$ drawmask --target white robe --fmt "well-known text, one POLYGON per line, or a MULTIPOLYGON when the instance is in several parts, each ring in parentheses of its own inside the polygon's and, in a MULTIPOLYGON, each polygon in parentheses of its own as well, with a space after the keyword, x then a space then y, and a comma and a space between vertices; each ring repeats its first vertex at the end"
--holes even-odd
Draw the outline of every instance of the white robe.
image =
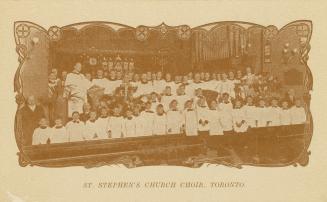
POLYGON ((81 121, 77 122, 79 123, 73 123, 75 122, 71 121, 66 124, 67 134, 69 138, 69 142, 84 141, 82 140, 87 139, 84 137, 85 131, 85 124, 81 121))
POLYGON ((281 125, 290 125, 291 123, 291 114, 289 109, 282 109, 281 112, 281 117, 280 115, 281 119, 281 125))
POLYGON ((105 94, 114 94, 115 90, 122 84, 122 81, 120 80, 108 80, 107 83, 106 87, 104 91, 105 94))
POLYGON ((195 110, 191 110, 185 109, 183 113, 183 123, 185 128, 185 132, 187 136, 194 136, 198 135, 198 129, 197 127, 198 123, 197 114, 195 110))
POLYGON ((162 94, 165 88, 165 84, 167 83, 163 80, 154 80, 153 83, 153 91, 159 94, 162 94))
POLYGON ((42 129, 44 128, 37 128, 35 129, 33 134, 32 145, 46 144, 48 139, 50 138, 51 132, 51 128, 47 127, 46 128, 42 129))
POLYGON ((294 106, 290 109, 291 119, 291 124, 304 124, 306 121, 306 116, 305 109, 302 107, 298 107, 294 106))
POLYGON ((136 127, 135 128, 135 136, 140 137, 140 136, 144 136, 145 131, 144 130, 144 125, 146 124, 142 116, 140 114, 139 116, 135 116, 134 118, 136 127))
POLYGON ((188 95, 184 94, 186 95, 178 95, 174 98, 176 99, 178 104, 177 105, 178 110, 182 111, 185 107, 186 100, 187 101, 191 99, 188 95))
POLYGON ((83 106, 84 104, 87 100, 87 91, 91 86, 90 81, 86 79, 84 75, 82 74, 72 73, 68 73, 65 82, 64 87, 65 85, 65 92, 69 94, 68 101, 68 116, 71 117, 73 112, 76 111, 80 113, 84 112, 83 111, 83 106))
POLYGON ((143 135, 146 136, 152 136, 153 134, 154 121, 154 117, 155 113, 153 112, 151 112, 143 111, 140 116, 141 116, 144 124, 143 125, 144 132, 143 135))
POLYGON ((249 126, 253 128, 257 127, 256 123, 257 111, 255 106, 254 105, 250 106, 248 105, 246 105, 242 107, 244 109, 245 117, 246 121, 249 126))
POLYGON ((92 80, 92 86, 98 86, 102 88, 106 88, 108 84, 108 80, 109 79, 105 78, 100 79, 96 78, 92 80))
POLYGON ((131 119, 125 118, 124 120, 123 127, 123 131, 124 137, 136 137, 136 122, 134 117, 131 119))
POLYGON ((176 99, 176 96, 171 95, 169 96, 166 95, 162 96, 161 100, 162 106, 163 104, 164 110, 165 112, 169 110, 169 106, 172 100, 176 99))
POLYGON ((166 82, 164 83, 165 85, 165 89, 168 85, 171 89, 171 93, 172 95, 176 95, 176 86, 175 82, 172 81, 168 82, 164 81, 166 82))
POLYGON ((165 135, 167 130, 167 121, 166 114, 161 115, 155 114, 154 119, 153 134, 156 135, 165 135))
POLYGON ((106 130, 110 131, 111 135, 111 138, 121 138, 123 134, 123 117, 119 116, 120 117, 112 116, 110 118, 109 116, 108 129, 106 130))
POLYGON ((89 120, 87 120, 85 124, 85 131, 84 135, 87 141, 88 140, 95 140, 100 139, 98 133, 99 133, 98 129, 99 129, 97 125, 97 120, 93 122, 92 122, 89 120))
POLYGON ((269 114, 269 109, 265 107, 258 107, 256 108, 257 114, 256 118, 257 122, 257 127, 267 127, 267 123, 269 120, 268 116, 269 114))
POLYGON ((69 140, 66 129, 63 125, 61 128, 57 128, 55 127, 51 128, 50 142, 51 144, 54 143, 61 143, 68 142, 68 138, 69 140))
POLYGON ((221 119, 222 119, 221 115, 221 111, 215 110, 211 110, 211 108, 208 112, 209 130, 209 135, 223 135, 223 129, 221 123, 221 119))
POLYGON ((176 111, 169 110, 167 113, 167 134, 180 134, 181 132, 181 128, 183 124, 183 119, 181 111, 178 110, 176 111))
POLYGON ((236 109, 233 109, 232 113, 233 121, 233 128, 235 132, 246 132, 248 128, 248 125, 245 120, 245 114, 243 109, 242 108, 238 109, 234 108, 236 109), (239 123, 240 125, 243 120, 244 123, 240 126, 238 126, 239 123))
POLYGON ((138 85, 138 87, 135 94, 136 98, 138 96, 150 94, 153 92, 153 87, 151 82, 144 83, 140 82, 138 85))
POLYGON ((223 131, 232 131, 233 129, 233 123, 232 110, 221 110, 221 120, 223 131))
POLYGON ((221 88, 220 92, 223 94, 224 93, 228 93, 230 97, 235 98, 235 93, 234 89, 235 87, 233 82, 229 80, 225 80, 227 81, 221 81, 221 88))
POLYGON ((109 138, 108 133, 109 118, 103 118, 99 117, 96 121, 95 124, 97 132, 97 137, 98 135, 97 139, 107 139, 109 138))
POLYGON ((197 106, 196 111, 197 109, 197 120, 198 130, 201 131, 209 131, 209 127, 208 112, 209 109, 206 107, 201 107, 197 106))
POLYGON ((271 107, 268 108, 268 113, 267 117, 269 122, 269 126, 280 126, 281 124, 281 108, 276 106, 276 107, 271 106, 271 107))

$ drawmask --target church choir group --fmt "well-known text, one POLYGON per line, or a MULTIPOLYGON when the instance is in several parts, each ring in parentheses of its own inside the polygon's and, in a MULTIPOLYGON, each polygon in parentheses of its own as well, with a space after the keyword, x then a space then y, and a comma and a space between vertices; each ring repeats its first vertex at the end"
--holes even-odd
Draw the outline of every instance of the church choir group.
POLYGON ((218 73, 198 72, 185 75, 176 75, 173 79, 171 74, 159 72, 148 72, 140 74, 134 73, 126 73, 113 71, 107 72, 101 68, 97 70, 94 76, 81 73, 81 64, 77 63, 74 68, 73 72, 69 73, 63 80, 64 89, 63 96, 68 100, 68 111, 69 121, 65 124, 63 117, 53 117, 53 127, 50 127, 46 118, 40 118, 39 127, 34 130, 32 145, 41 144, 119 138, 174 134, 182 134, 187 136, 210 135, 222 135, 246 132, 250 128, 303 124, 306 120, 306 114, 301 99, 290 96, 283 97, 278 93, 279 89, 277 81, 272 77, 253 74, 248 67, 245 73, 241 72, 218 73), (96 102, 92 102, 88 94, 91 89, 102 89, 104 94, 96 102))

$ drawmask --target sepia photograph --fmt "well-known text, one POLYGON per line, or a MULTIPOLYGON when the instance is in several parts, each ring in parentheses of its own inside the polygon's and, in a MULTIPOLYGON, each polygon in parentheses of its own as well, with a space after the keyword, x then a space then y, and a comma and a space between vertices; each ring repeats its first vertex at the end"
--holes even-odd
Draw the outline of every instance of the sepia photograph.
POLYGON ((119 23, 99 21, 81 22, 60 27, 55 25, 46 28, 29 21, 15 21, 13 28, 19 64, 14 79, 17 108, 15 119, 15 136, 17 144, 19 166, 63 167, 80 166, 88 168, 109 165, 122 164, 129 168, 154 165, 170 165, 190 167, 199 167, 206 163, 240 168, 244 165, 265 167, 304 166, 308 165, 310 152, 308 148, 312 139, 313 124, 310 108, 311 94, 313 82, 311 71, 307 64, 309 57, 312 22, 308 20, 298 20, 290 23, 279 29, 273 25, 260 25, 249 22, 231 21, 214 22, 194 27, 186 25, 168 25, 164 23, 157 26, 140 25, 135 27, 119 23))

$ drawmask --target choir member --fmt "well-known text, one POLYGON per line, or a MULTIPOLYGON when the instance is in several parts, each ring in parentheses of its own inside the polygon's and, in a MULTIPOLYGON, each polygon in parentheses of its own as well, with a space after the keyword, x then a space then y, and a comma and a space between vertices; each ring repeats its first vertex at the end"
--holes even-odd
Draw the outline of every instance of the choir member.
POLYGON ((301 104, 301 100, 299 99, 295 99, 295 105, 290 109, 291 119, 291 124, 304 124, 306 121, 306 115, 304 107, 301 104))
POLYGON ((159 104, 157 107, 156 112, 154 117, 153 126, 153 135, 165 135, 167 130, 167 120, 166 115, 164 111, 164 108, 162 104, 159 104))
POLYGON ((140 78, 139 74, 134 74, 133 79, 131 82, 131 85, 135 88, 137 89, 138 85, 139 87, 140 82, 140 78))
MULTIPOLYGON (((95 122, 95 126, 97 127, 97 139, 108 139, 109 137, 108 130, 109 126, 108 109, 105 107, 104 107, 100 109, 100 114, 98 118, 95 122)), ((92 123, 91 125, 93 125, 92 123)))
POLYGON ((26 145, 32 145, 32 140, 34 129, 38 127, 40 119, 45 116, 45 115, 44 111, 42 107, 36 104, 36 101, 34 96, 28 96, 25 106, 21 109, 22 119, 22 128, 24 140, 23 139, 23 144, 26 145))
POLYGON ((63 124, 62 118, 59 118, 59 117, 55 119, 55 125, 52 127, 50 135, 50 143, 61 143, 68 142, 68 137, 66 129, 63 124))
POLYGON ((185 108, 185 104, 187 100, 191 99, 185 92, 185 86, 183 83, 182 86, 181 84, 177 90, 177 96, 175 98, 178 104, 177 108, 178 108, 179 111, 181 111, 185 108))
POLYGON ((172 100, 170 104, 170 108, 167 113, 167 134, 180 134, 181 132, 183 119, 182 114, 180 110, 178 110, 178 103, 176 99, 172 100))
POLYGON ((68 115, 71 116, 74 111, 81 113, 83 112, 83 105, 87 100, 87 90, 88 90, 90 86, 89 82, 81 72, 82 68, 82 64, 78 62, 74 66, 74 68, 72 72, 67 74, 67 78, 66 78, 64 86, 65 86, 65 92, 64 97, 68 98, 68 115))
POLYGON ((171 74, 167 73, 166 72, 165 79, 165 89, 168 85, 170 88, 171 95, 172 93, 173 95, 176 94, 175 89, 176 91, 175 83, 176 82, 172 81, 172 77, 171 74))
POLYGON ((185 109, 183 113, 183 123, 186 136, 197 136, 198 134, 198 129, 197 127, 198 123, 197 114, 194 108, 193 109, 193 104, 191 100, 187 101, 185 105, 185 109))
POLYGON ((67 133, 69 140, 69 142, 83 141, 85 138, 84 139, 85 126, 83 122, 79 120, 79 112, 76 111, 72 113, 72 120, 67 123, 66 126, 67 133))
POLYGON ((116 72, 114 71, 110 71, 109 74, 109 76, 106 87, 104 91, 104 94, 113 95, 115 90, 120 86, 121 82, 122 81, 119 81, 116 77, 116 72))
POLYGON ((233 127, 234 131, 238 133, 242 133, 247 131, 248 126, 245 119, 246 119, 245 116, 244 110, 242 108, 242 104, 241 100, 236 100, 235 102, 235 106, 232 112, 233 123, 233 127))
POLYGON ((164 110, 167 111, 169 110, 169 106, 170 102, 174 99, 174 97, 171 91, 171 86, 166 86, 165 90, 165 94, 161 97, 161 102, 164 107, 164 110))
POLYGON ((291 123, 291 115, 288 102, 287 100, 283 100, 282 103, 281 117, 281 125, 290 125, 291 123))
POLYGON ((51 133, 51 128, 49 128, 47 122, 46 117, 45 119, 44 117, 39 120, 39 127, 34 130, 32 141, 32 145, 47 144, 49 140, 51 133))
POLYGON ((249 127, 253 128, 257 127, 256 117, 257 115, 257 111, 255 106, 253 102, 253 98, 250 96, 249 95, 246 99, 246 105, 243 106, 246 121, 249 126, 249 127))
POLYGON ((268 118, 268 109, 265 105, 265 100, 262 98, 259 99, 259 104, 257 108, 256 109, 257 113, 256 117, 257 123, 257 127, 267 127, 268 121, 269 121, 268 118))
POLYGON ((154 119, 155 112, 151 110, 151 102, 146 102, 145 107, 145 111, 142 112, 140 116, 141 116, 143 121, 144 121, 145 125, 144 126, 144 136, 151 136, 153 135, 154 119))
POLYGON ((235 98, 235 94, 234 89, 235 87, 233 82, 229 80, 228 81, 227 74, 223 73, 222 76, 221 84, 221 88, 220 92, 223 93, 228 93, 231 98, 235 98))
POLYGON ((271 106, 268 109, 268 116, 267 114, 268 122, 268 126, 280 126, 281 122, 281 109, 278 105, 278 101, 277 98, 272 98, 271 102, 271 106))
POLYGON ((208 111, 208 109, 205 103, 206 103, 205 97, 201 96, 199 100, 198 100, 196 109, 197 111, 198 127, 198 131, 199 135, 203 135, 208 134, 209 128, 208 111))
POLYGON ((165 82, 162 78, 162 72, 158 71, 160 72, 157 72, 156 76, 156 80, 153 81, 153 89, 156 93, 161 94, 162 94, 166 86, 165 82))
POLYGON ((92 86, 95 86, 100 87, 105 89, 107 87, 108 83, 108 79, 104 77, 104 73, 103 69, 98 69, 97 72, 96 78, 92 79, 92 86))
POLYGON ((153 93, 153 88, 152 83, 148 81, 147 76, 147 74, 142 74, 141 77, 141 83, 139 83, 138 87, 135 94, 136 98, 138 96, 150 94, 152 91, 153 93))
POLYGON ((233 108, 233 106, 231 102, 230 103, 230 98, 228 93, 223 93, 222 97, 222 101, 223 102, 219 103, 219 108, 223 111, 227 111, 225 112, 231 113, 231 112, 233 108))
POLYGON ((152 103, 151 108, 152 111, 155 111, 157 107, 160 103, 158 98, 158 94, 157 96, 156 92, 152 92, 150 95, 150 102, 152 103))
POLYGON ((117 105, 115 105, 113 111, 113 115, 109 117, 108 131, 110 139, 111 138, 119 138, 123 137, 123 118, 120 113, 121 110, 119 106, 117 105))
POLYGON ((136 121, 134 117, 133 118, 133 113, 131 109, 127 109, 126 112, 126 118, 124 120, 123 127, 123 131, 124 137, 136 137, 136 121))
POLYGON ((209 131, 209 135, 223 135, 223 130, 221 121, 222 117, 221 116, 221 112, 218 108, 217 102, 216 100, 212 100, 210 104, 210 108, 208 112, 209 131))
MULTIPOLYGON (((100 127, 97 126, 102 124, 98 124, 97 119, 97 115, 96 111, 91 111, 89 114, 89 119, 86 121, 85 126, 85 138, 88 140, 95 140, 100 139, 99 135, 98 135, 100 127)), ((108 138, 108 135, 106 135, 106 138, 108 138)))
POLYGON ((245 79, 245 83, 250 86, 251 85, 255 82, 256 78, 255 74, 253 74, 251 69, 252 68, 248 67, 246 69, 246 74, 243 78, 244 81, 245 79))
POLYGON ((89 118, 89 114, 91 111, 91 106, 87 101, 85 104, 84 102, 83 108, 83 112, 80 116, 80 120, 84 122, 86 122, 89 118))
POLYGON ((144 130, 147 126, 148 128, 148 123, 146 121, 142 115, 141 117, 140 110, 140 106, 138 105, 136 105, 133 110, 133 113, 136 127, 135 128, 135 132, 136 136, 143 136, 145 134, 145 130, 144 130))

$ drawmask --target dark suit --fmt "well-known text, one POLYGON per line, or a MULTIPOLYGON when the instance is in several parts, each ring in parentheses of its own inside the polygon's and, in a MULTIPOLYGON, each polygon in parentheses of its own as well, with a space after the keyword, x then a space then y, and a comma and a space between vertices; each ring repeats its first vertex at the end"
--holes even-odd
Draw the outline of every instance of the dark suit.
POLYGON ((37 105, 34 111, 29 107, 26 105, 21 109, 22 119, 23 140, 23 144, 26 145, 32 145, 32 138, 34 130, 34 129, 38 127, 39 120, 43 117, 46 116, 42 107, 37 105))

